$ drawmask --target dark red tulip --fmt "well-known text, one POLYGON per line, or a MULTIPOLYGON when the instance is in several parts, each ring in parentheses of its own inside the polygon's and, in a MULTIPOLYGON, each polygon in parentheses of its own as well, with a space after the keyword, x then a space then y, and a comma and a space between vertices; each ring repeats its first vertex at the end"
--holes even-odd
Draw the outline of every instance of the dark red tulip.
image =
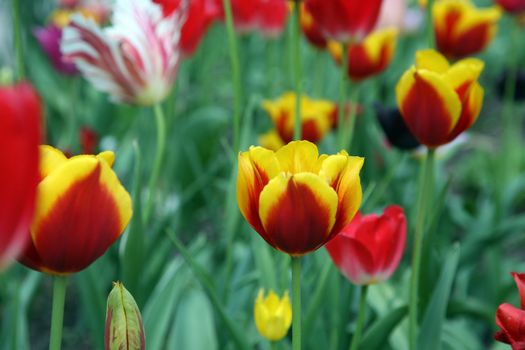
POLYGON ((0 266, 4 266, 11 260, 17 256, 24 247, 34 211, 36 190, 39 178, 38 165, 38 146, 40 142, 40 126, 42 111, 39 97, 29 83, 22 82, 12 86, 0 87, 0 157, 1 161, 0 186, 0 266))
POLYGON ((383 0, 369 0, 365 1, 361 0, 305 0, 305 6, 312 16, 325 36, 334 40, 344 43, 362 40, 374 27, 378 18, 383 0))
POLYGON ((366 285, 381 282, 389 278, 397 267, 402 257, 405 246, 407 226, 406 219, 402 208, 397 206, 388 206, 382 215, 373 214, 365 215, 358 213, 346 227, 325 246, 335 264, 345 277, 357 285, 366 285))
POLYGON ((496 324, 502 329, 494 335, 495 340, 511 345, 513 350, 525 350, 525 273, 521 273, 511 272, 519 291, 521 306, 519 309, 514 306, 506 303, 499 306, 496 313, 496 324))

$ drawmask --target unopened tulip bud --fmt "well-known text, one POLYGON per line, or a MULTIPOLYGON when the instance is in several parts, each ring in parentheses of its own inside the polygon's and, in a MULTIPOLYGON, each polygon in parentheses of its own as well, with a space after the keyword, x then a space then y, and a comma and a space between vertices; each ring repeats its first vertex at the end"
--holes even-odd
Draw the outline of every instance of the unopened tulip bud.
POLYGON ((286 292, 281 299, 274 292, 270 290, 268 296, 264 298, 264 291, 260 290, 257 298, 255 302, 254 312, 256 327, 261 335, 271 341, 277 341, 285 337, 290 327, 292 320, 292 311, 288 295, 286 292))
POLYGON ((122 349, 135 350, 145 350, 145 338, 143 324, 140 311, 132 295, 124 288, 123 284, 119 282, 115 282, 113 288, 108 297, 107 304, 105 331, 105 350, 118 350, 122 349))

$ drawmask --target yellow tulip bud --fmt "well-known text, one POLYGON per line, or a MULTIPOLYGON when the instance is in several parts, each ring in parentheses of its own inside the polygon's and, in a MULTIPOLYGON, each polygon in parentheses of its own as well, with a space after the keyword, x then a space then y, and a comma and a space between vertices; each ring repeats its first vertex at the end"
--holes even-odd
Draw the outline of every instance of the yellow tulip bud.
POLYGON ((258 332, 264 337, 271 341, 277 341, 285 337, 290 327, 292 320, 292 311, 290 301, 286 291, 281 299, 271 289, 266 299, 264 296, 264 291, 262 288, 258 294, 256 301, 255 300, 254 313, 255 321, 258 332))

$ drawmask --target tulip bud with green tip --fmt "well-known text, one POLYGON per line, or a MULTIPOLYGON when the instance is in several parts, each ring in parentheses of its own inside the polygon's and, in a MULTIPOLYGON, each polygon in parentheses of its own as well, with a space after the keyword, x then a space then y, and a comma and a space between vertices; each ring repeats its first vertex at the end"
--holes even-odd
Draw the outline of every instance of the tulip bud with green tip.
POLYGON ((132 295, 124 288, 123 284, 119 282, 115 282, 113 288, 108 297, 105 328, 105 350, 119 350, 123 349, 130 350, 145 350, 145 338, 143 324, 140 311, 132 295))

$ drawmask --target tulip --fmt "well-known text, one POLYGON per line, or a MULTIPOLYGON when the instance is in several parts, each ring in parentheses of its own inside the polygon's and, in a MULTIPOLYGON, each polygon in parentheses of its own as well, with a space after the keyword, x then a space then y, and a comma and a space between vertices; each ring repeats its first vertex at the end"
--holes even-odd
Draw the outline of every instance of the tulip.
POLYGON ((29 83, 22 82, 15 85, 0 87, 0 158, 2 162, 2 169, 0 176, 0 268, 5 266, 20 253, 26 243, 27 235, 34 211, 36 191, 38 183, 38 147, 40 140, 40 126, 42 115, 42 109, 38 95, 29 83))
POLYGON ((292 311, 290 301, 286 291, 280 299, 271 289, 266 297, 265 296, 264 290, 261 289, 258 294, 254 307, 254 316, 257 330, 262 336, 271 341, 278 341, 285 337, 292 323, 292 311))
POLYGON ((511 14, 520 14, 525 11, 525 1, 523 0, 496 0, 497 4, 501 6, 505 11, 511 14))
POLYGON ((388 206, 382 215, 373 214, 367 215, 356 214, 353 220, 337 235, 327 244, 326 248, 335 264, 345 277, 357 285, 367 285, 381 282, 389 278, 396 269, 402 257, 405 246, 407 226, 406 219, 402 208, 397 206, 388 206))
POLYGON ((366 1, 358 0, 333 0, 329 1, 323 0, 305 0, 305 6, 312 16, 325 36, 333 40, 343 43, 347 43, 362 40, 374 27, 378 18, 383 0, 370 0, 366 1))
POLYGON ((377 118, 388 140, 389 144, 401 150, 412 150, 416 148, 420 145, 418 141, 413 136, 405 123, 401 114, 397 108, 388 108, 378 105, 376 108, 376 112, 377 118))
POLYGON ((442 0, 434 3, 432 12, 433 18, 433 23, 437 48, 441 53, 450 58, 460 58, 475 54, 481 51, 488 45, 495 35, 497 27, 497 23, 501 16, 500 8, 494 7, 483 9, 479 9, 467 0, 462 1, 454 0, 442 0))
MULTIPOLYGON (((319 142, 330 130, 335 120, 334 116, 337 108, 332 102, 325 100, 314 100, 302 94, 301 99, 302 139, 315 143, 319 142)), ((264 101, 262 105, 265 111, 267 112, 275 126, 275 130, 263 136, 263 140, 270 138, 275 139, 275 134, 281 141, 281 146, 293 140, 296 107, 297 99, 295 93, 291 92, 287 92, 275 101, 264 101)), ((263 146, 275 150, 279 149, 269 146, 267 147, 263 142, 263 146)), ((265 144, 271 145, 274 141, 265 144)))
MULTIPOLYGON (((392 59, 395 48, 398 29, 390 28, 376 31, 367 36, 362 42, 350 45, 348 53, 348 76, 353 80, 358 82, 382 72, 388 66, 392 59)), ((332 41, 327 45, 336 62, 340 63, 343 51, 342 44, 332 41)))
POLYGON ((117 0, 113 13, 112 26, 102 29, 93 23, 79 16, 73 17, 72 21, 64 30, 61 48, 67 59, 73 61, 81 72, 98 90, 109 93, 113 101, 143 105, 152 105, 164 100, 170 91, 177 72, 180 58, 179 41, 182 22, 179 10, 164 18, 161 6, 154 3, 150 0, 117 0))
POLYGON ((302 2, 301 3, 301 12, 300 23, 302 31, 305 36, 309 42, 317 48, 322 50, 326 48, 328 43, 327 39, 315 21, 302 2))
POLYGON ((105 350, 118 350, 122 349, 137 350, 143 350, 146 348, 145 343, 145 336, 142 318, 140 311, 133 297, 121 282, 115 282, 107 300, 107 306, 105 328, 105 350))
POLYGON ((496 333, 494 337, 496 340, 508 344, 510 344, 513 350, 525 350, 525 334, 523 331, 525 328, 525 274, 512 272, 511 274, 515 281, 519 291, 521 306, 519 309, 514 306, 506 303, 499 306, 496 313, 496 324, 501 330, 496 333))
POLYGON ((268 244, 277 249, 293 256, 300 256, 318 249, 335 236, 352 218, 358 210, 362 196, 359 174, 364 158, 349 156, 344 150, 336 155, 318 155, 317 147, 309 141, 292 141, 275 152, 264 148, 251 146, 249 151, 239 153, 239 162, 237 184, 237 201, 243 216, 268 244))
POLYGON ((416 53, 416 64, 405 72, 396 86, 397 101, 402 115, 409 129, 420 143, 432 148, 448 143, 473 124, 477 118, 481 109, 484 91, 477 81, 483 69, 484 63, 480 60, 471 58, 461 60, 451 66, 443 56, 434 50, 423 50, 416 53))
MULTIPOLYGON (((258 30, 264 35, 272 37, 278 36, 283 30, 286 24, 286 20, 288 16, 288 8, 285 0, 230 0, 231 4, 234 25, 237 32, 243 34, 258 30)), ((220 18, 226 18, 222 7, 221 7, 220 18)))
MULTIPOLYGON (((207 30, 213 21, 218 18, 220 11, 220 7, 216 0, 193 0, 188 2, 188 7, 186 11, 184 23, 181 30, 180 47, 182 55, 186 57, 193 55, 204 36, 207 30)), ((171 16, 175 11, 180 9, 182 2, 179 0, 154 0, 154 2, 161 5, 163 10, 164 16, 171 16)))
POLYGON ((128 193, 120 183, 111 166, 114 160, 114 153, 107 151, 96 156, 90 155, 80 155, 69 159, 60 151, 49 146, 40 146, 40 182, 37 189, 37 202, 35 215, 30 230, 30 238, 25 251, 20 258, 21 263, 33 269, 56 275, 67 275, 84 269, 102 255, 120 236, 130 220, 132 214, 131 199, 128 193))

